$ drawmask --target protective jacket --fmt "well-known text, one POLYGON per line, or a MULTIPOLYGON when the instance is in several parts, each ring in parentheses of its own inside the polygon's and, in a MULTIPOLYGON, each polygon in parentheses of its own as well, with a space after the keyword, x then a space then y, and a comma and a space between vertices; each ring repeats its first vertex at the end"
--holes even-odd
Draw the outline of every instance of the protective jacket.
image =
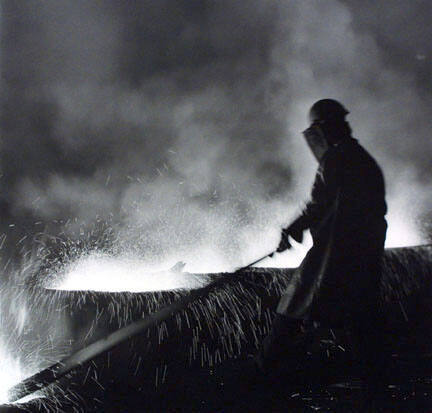
POLYGON ((382 172, 376 161, 372 157, 356 140, 350 137, 329 148, 320 162, 312 189, 311 198, 300 216, 295 222, 297 228, 310 229, 314 244, 298 269, 294 279, 281 299, 277 311, 282 314, 297 318, 309 318, 334 324, 344 323, 345 318, 363 316, 374 312, 379 292, 379 286, 381 273, 380 269, 387 226, 384 216, 387 210, 385 199, 385 186, 382 172))

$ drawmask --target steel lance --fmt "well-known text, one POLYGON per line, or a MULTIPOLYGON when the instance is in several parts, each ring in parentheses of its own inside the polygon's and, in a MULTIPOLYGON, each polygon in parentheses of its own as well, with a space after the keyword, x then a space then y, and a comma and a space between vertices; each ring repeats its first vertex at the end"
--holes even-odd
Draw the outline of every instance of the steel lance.
POLYGON ((25 379, 8 390, 8 403, 16 402, 25 397, 35 392, 43 389, 60 379, 70 372, 79 368, 94 358, 102 354, 111 350, 118 345, 160 323, 186 308, 190 304, 196 300, 209 294, 213 289, 237 278, 244 270, 257 264, 267 258, 273 256, 274 251, 256 260, 249 264, 238 269, 233 273, 228 273, 222 276, 203 287, 189 292, 178 300, 155 312, 120 329, 93 343, 56 363, 33 375, 25 379))

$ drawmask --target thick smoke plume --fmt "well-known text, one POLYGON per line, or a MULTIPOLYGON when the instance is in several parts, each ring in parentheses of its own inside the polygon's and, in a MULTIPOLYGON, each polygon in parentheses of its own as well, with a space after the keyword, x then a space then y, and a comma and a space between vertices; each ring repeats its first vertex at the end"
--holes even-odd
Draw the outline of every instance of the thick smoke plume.
POLYGON ((341 100, 351 112, 349 119, 356 137, 372 152, 384 168, 388 189, 390 231, 403 245, 428 239, 430 228, 421 237, 419 233, 431 220, 432 200, 430 179, 432 147, 429 126, 432 113, 430 75, 432 69, 429 48, 432 32, 430 25, 417 25, 418 16, 430 22, 432 7, 425 2, 395 2, 393 7, 371 2, 325 0, 309 2, 297 1, 230 0, 193 2, 181 0, 129 1, 71 1, 63 0, 18 2, 5 0, 1 12, 1 120, 2 224, 12 250, 23 237, 40 232, 76 239, 95 227, 95 222, 106 222, 111 229, 116 252, 142 257, 152 265, 163 265, 185 259, 195 270, 233 268, 272 250, 277 245, 280 228, 289 222, 306 198, 316 165, 301 137, 308 108, 317 98, 332 97, 341 100))

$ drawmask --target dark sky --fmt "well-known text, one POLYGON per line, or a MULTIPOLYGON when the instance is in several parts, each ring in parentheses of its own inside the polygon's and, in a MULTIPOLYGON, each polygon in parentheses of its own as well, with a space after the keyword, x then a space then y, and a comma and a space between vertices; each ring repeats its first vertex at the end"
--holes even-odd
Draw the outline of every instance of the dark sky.
POLYGON ((29 235, 41 230, 35 223, 42 222, 46 231, 76 237, 80 228, 90 232, 96 219, 113 222, 119 249, 155 261, 207 259, 216 264, 236 265, 271 249, 277 242, 280 227, 290 221, 307 195, 316 165, 301 136, 309 106, 316 100, 327 96, 341 100, 350 111, 349 120, 356 136, 381 164, 387 179, 390 232, 409 243, 429 236, 427 227, 432 220, 431 170, 432 68, 432 4, 428 1, 337 1, 227 0, 209 1, 175 0, 129 1, 48 0, 43 2, 3 0, 1 12, 1 168, 3 227, 12 223, 29 235), (68 221, 63 225, 51 225, 56 220, 68 221))

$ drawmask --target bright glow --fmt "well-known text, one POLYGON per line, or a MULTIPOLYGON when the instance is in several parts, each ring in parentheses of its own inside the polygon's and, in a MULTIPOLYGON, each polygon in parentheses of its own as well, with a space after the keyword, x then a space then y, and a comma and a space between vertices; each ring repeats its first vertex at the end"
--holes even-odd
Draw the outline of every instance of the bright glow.
MULTIPOLYGON (((64 290, 87 290, 111 292, 119 292, 123 291, 136 292, 164 291, 180 289, 193 289, 201 287, 210 280, 205 276, 181 271, 181 268, 174 268, 164 271, 154 272, 144 262, 137 258, 117 257, 99 253, 90 253, 67 266, 53 283, 48 288, 64 290)), ((399 247, 415 245, 424 243, 424 239, 412 220, 407 219, 402 213, 392 213, 387 216, 388 224, 386 247, 399 247)), ((305 231, 303 243, 298 243, 291 239, 292 248, 284 252, 262 261, 256 266, 267 267, 293 268, 298 267, 312 245, 312 238, 309 231, 305 231)), ((200 259, 200 265, 210 271, 221 261, 219 256, 211 256, 208 260, 208 254, 204 254, 207 258, 206 260, 200 259)))
POLYGON ((388 227, 386 243, 386 247, 402 247, 423 244, 427 242, 427 238, 425 233, 423 233, 424 224, 419 221, 420 217, 429 211, 426 205, 430 205, 430 191, 432 187, 421 185, 418 180, 417 171, 413 168, 408 167, 395 169, 390 179, 395 183, 389 188, 388 198, 388 210, 387 217, 388 227))
POLYGON ((408 218, 408 216, 401 213, 392 213, 387 216, 388 228, 385 246, 388 248, 395 247, 401 247, 417 245, 425 243, 425 240, 420 231, 415 224, 413 220, 408 218))
MULTIPOLYGON (((0 341, 0 404, 5 404, 9 402, 8 395, 9 389, 31 375, 35 373, 35 371, 26 371, 21 364, 20 360, 14 357, 9 353, 1 340, 0 341)), ((24 403, 43 396, 39 393, 34 393, 19 400, 19 403, 24 403)))
POLYGON ((143 262, 138 259, 111 256, 99 253, 91 253, 70 264, 59 278, 52 283, 47 288, 65 290, 86 290, 112 292, 139 292, 162 291, 181 289, 193 289, 198 288, 204 285, 208 282, 208 278, 202 275, 196 275, 181 271, 183 265, 177 265, 169 270, 157 272, 150 272, 147 266, 143 262))
POLYGON ((189 251, 181 257, 183 261, 187 262, 187 268, 189 272, 194 273, 207 274, 225 272, 231 272, 235 270, 235 266, 237 263, 229 262, 223 255, 223 251, 217 249, 210 246, 199 246, 201 247, 189 251))

